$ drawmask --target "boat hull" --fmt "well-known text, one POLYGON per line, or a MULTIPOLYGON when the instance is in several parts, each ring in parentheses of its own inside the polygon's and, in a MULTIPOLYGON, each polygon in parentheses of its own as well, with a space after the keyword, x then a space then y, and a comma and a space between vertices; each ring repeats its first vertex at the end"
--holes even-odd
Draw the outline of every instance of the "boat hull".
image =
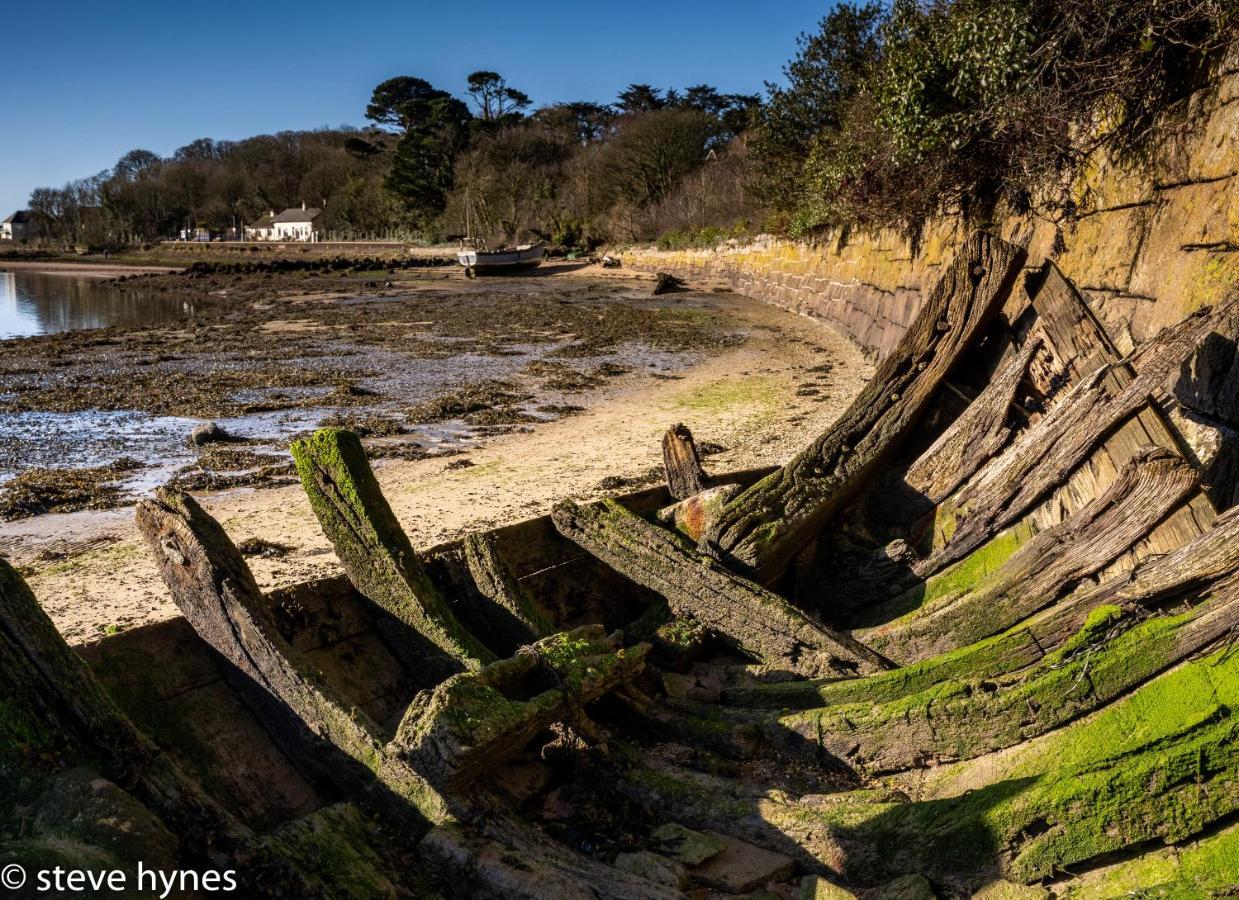
POLYGON ((529 247, 519 247, 511 250, 489 251, 479 251, 471 249, 461 250, 458 254, 458 262, 465 267, 467 273, 481 275, 499 274, 533 268, 540 265, 545 256, 545 248, 540 245, 529 247))

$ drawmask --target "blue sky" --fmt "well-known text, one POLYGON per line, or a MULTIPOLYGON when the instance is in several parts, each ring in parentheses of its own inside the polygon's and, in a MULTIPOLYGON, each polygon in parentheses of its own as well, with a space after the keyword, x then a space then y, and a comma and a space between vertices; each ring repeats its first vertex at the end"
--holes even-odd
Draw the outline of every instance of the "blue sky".
POLYGON ((576 99, 609 101, 630 81, 677 87, 708 81, 726 92, 758 92, 765 80, 778 80, 800 32, 812 27, 832 5, 830 0, 752 0, 505 3, 489 2, 392 3, 177 0, 155 3, 24 0, 7 5, 0 19, 0 41, 6 62, 0 84, 0 218, 24 206, 32 187, 57 184, 111 167, 122 154, 139 146, 165 155, 198 137, 233 139, 281 130, 364 123, 364 108, 374 84, 393 75, 416 75, 459 93, 469 71, 495 69, 539 103, 576 99))

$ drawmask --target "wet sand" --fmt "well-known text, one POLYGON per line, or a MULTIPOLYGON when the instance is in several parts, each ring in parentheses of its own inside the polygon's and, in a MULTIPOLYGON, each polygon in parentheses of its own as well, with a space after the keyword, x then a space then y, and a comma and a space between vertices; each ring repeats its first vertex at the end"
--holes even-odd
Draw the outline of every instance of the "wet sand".
POLYGON ((28 271, 41 274, 64 274, 82 277, 105 278, 151 274, 169 274, 181 271, 181 267, 144 265, 110 264, 94 262, 75 263, 71 262, 28 260, 0 259, 0 271, 28 271))
MULTIPOLYGON (((561 497, 587 498, 628 490, 658 479, 660 433, 676 421, 689 424, 700 441, 723 448, 705 458, 707 468, 726 470, 785 461, 839 414, 872 372, 852 343, 819 323, 731 294, 696 291, 669 301, 677 309, 694 311, 690 317, 715 316, 707 346, 678 351, 683 358, 663 366, 629 367, 570 397, 581 411, 487 433, 449 457, 376 460, 376 471, 391 503, 416 546, 426 547, 476 529, 543 514, 561 497)), ((133 527, 131 509, 41 515, 0 526, 0 550, 21 566, 58 627, 73 644, 91 642, 110 630, 129 628, 177 615, 133 527)), ((207 509, 221 521, 235 541, 256 538, 291 547, 287 555, 250 559, 264 589, 338 571, 338 565, 310 512, 299 485, 199 493, 207 509)), ((606 283, 634 294, 649 292, 647 282, 629 277, 602 283, 587 273, 553 290, 581 290, 595 298, 606 283)), ((402 438, 380 436, 369 441, 373 448, 402 438)), ((579 343, 568 337, 553 346, 579 343)))

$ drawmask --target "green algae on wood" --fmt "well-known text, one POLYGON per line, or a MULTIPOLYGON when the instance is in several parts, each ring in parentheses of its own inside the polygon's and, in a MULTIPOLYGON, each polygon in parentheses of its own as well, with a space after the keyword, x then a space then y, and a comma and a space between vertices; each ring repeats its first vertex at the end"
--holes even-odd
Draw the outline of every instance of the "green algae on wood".
POLYGON ((995 538, 948 569, 928 580, 923 607, 897 620, 857 634, 865 642, 902 661, 912 661, 968 644, 1008 628, 1054 602, 1070 587, 1094 575, 1131 548, 1198 491, 1199 478, 1195 470, 1175 452, 1155 447, 1141 450, 1123 465, 1115 479, 1102 494, 1057 524, 1034 535, 1027 520, 995 538))
POLYGON ((189 494, 160 488, 155 498, 140 502, 134 519, 154 553, 162 576, 179 608, 198 634, 249 680, 238 682, 238 692, 298 767, 330 781, 375 807, 388 812, 415 832, 445 818, 448 810, 441 796, 395 755, 386 753, 383 731, 361 711, 345 703, 307 660, 283 638, 250 570, 220 525, 189 494))
POLYGON ((18 572, 0 557, 0 697, 0 789, 0 800, 11 786, 25 780, 32 761, 47 757, 70 763, 89 763, 155 814, 173 831, 203 848, 234 847, 248 839, 249 831, 218 805, 161 750, 125 716, 79 656, 71 650, 18 572))
POLYGON ((964 759, 1016 744, 1057 727, 1116 698, 1223 635, 1234 623, 1239 605, 1239 589, 1231 589, 1188 612, 1172 616, 1157 616, 1141 621, 1121 607, 1105 606, 1093 610, 1080 631, 1060 648, 1023 673, 1007 678, 977 678, 942 681, 918 693, 885 703, 856 703, 784 716, 770 732, 772 739, 784 739, 784 730, 817 743, 857 767, 876 772, 903 770, 929 760, 964 759))
POLYGON ((476 670, 496 657, 462 625, 431 582, 380 489, 358 436, 348 430, 327 428, 292 444, 291 450, 306 493, 325 534, 333 544, 347 574, 362 595, 431 642, 460 667, 476 670))
POLYGON ((698 553, 677 534, 642 519, 615 501, 607 500, 586 506, 563 500, 552 510, 552 521, 559 532, 631 580, 665 597, 674 614, 695 618, 732 645, 773 668, 807 675, 877 671, 891 667, 886 660, 849 636, 823 626, 778 595, 727 570, 710 557, 698 553))
POLYGON ((651 810, 698 828, 724 828, 752 842, 774 847, 792 846, 805 864, 824 868, 854 884, 873 885, 906 873, 921 873, 965 893, 999 877, 1032 884, 1068 867, 1152 840, 1182 841, 1239 810, 1239 725, 1230 711, 1239 703, 1239 653, 1224 649, 1160 675, 1099 714, 1051 734, 1020 765, 1005 771, 999 781, 956 795, 913 802, 888 792, 860 790, 796 801, 783 795, 741 791, 730 781, 633 758, 621 789, 651 810))
POLYGON ((573 631, 550 636, 508 658, 493 663, 476 672, 461 673, 450 677, 432 691, 420 694, 406 711, 391 745, 436 785, 459 790, 521 749, 539 732, 557 720, 570 723, 581 713, 581 707, 640 674, 649 645, 618 649, 607 639, 601 626, 584 626, 573 631))

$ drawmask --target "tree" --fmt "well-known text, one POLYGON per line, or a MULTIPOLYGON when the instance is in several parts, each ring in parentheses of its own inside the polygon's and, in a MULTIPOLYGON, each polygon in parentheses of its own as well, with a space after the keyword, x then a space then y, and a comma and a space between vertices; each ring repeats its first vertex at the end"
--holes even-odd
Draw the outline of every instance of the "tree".
POLYGON ((595 103, 583 101, 559 103, 537 110, 531 118, 549 131, 571 133, 577 142, 583 145, 599 141, 604 138, 615 117, 610 107, 595 103))
POLYGON ((477 71, 467 76, 468 92, 473 99, 483 123, 492 124, 517 118, 533 103, 528 95, 508 85, 505 79, 494 71, 477 71))
POLYGON ((663 199, 683 176, 703 162, 710 142, 718 133, 718 123, 700 111, 686 108, 655 110, 633 119, 604 145, 600 165, 619 198, 642 209, 663 199))
POLYGON ((383 82, 375 88, 365 114, 367 119, 396 131, 407 132, 428 116, 431 104, 452 97, 446 92, 436 88, 424 79, 407 76, 399 76, 383 82))
POLYGON ((113 175, 115 179, 133 182, 156 171, 162 162, 160 157, 152 151, 141 149, 135 149, 122 156, 113 169, 113 175))
POLYGON ((418 115, 397 145, 385 185, 423 226, 446 207, 447 194, 453 184, 453 166, 458 153, 467 143, 470 114, 463 102, 443 92, 439 96, 419 104, 418 115))
POLYGON ((663 108, 666 104, 661 91, 647 84, 631 84, 619 94, 617 101, 618 108, 625 114, 629 114, 649 112, 663 108))
POLYGON ((216 160, 222 157, 229 147, 229 142, 218 142, 210 138, 200 138, 176 150, 174 154, 174 158, 181 161, 192 160, 216 160))
POLYGON ((384 185, 423 227, 445 208, 447 194, 453 183, 453 166, 458 152, 465 146, 472 117, 467 106, 459 99, 420 78, 401 76, 383 82, 375 88, 365 116, 378 124, 403 133, 393 153, 384 185))
POLYGON ((787 88, 767 84, 770 100, 762 112, 752 148, 757 164, 761 193, 784 209, 794 208, 803 195, 801 170, 817 137, 824 132, 840 130, 848 103, 859 91, 880 59, 880 31, 884 18, 883 6, 875 2, 861 5, 845 4, 837 7, 821 20, 817 33, 799 36, 797 56, 786 66, 787 88))

